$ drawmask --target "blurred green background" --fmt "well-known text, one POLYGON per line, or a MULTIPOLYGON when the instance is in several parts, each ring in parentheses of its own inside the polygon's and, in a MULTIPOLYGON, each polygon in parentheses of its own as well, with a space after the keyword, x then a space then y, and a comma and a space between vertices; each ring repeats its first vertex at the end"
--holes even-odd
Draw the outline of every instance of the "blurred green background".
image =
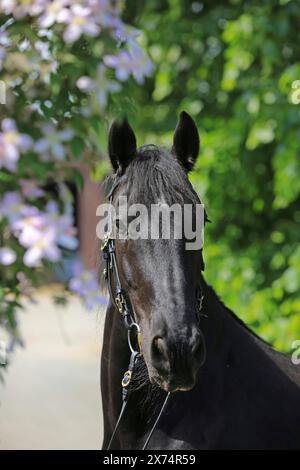
POLYGON ((300 338, 300 254, 299 233, 300 211, 300 163, 299 159, 300 107, 296 100, 295 80, 300 80, 300 2, 284 0, 252 1, 194 1, 182 0, 141 1, 128 0, 124 18, 143 31, 142 43, 147 48, 155 66, 155 74, 141 87, 132 84, 125 105, 138 136, 138 144, 157 143, 170 146, 179 111, 186 110, 195 118, 201 134, 201 151, 196 170, 190 175, 212 222, 207 225, 204 252, 206 264, 206 277, 227 305, 260 335, 281 350, 289 351, 294 340, 300 338))

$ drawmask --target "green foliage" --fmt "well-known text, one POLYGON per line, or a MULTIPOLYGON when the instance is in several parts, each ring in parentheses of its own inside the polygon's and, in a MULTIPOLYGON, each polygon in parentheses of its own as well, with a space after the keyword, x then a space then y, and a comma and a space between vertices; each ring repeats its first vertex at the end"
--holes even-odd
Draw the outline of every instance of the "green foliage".
MULTIPOLYGON (((84 187, 84 169, 88 169, 93 179, 99 182, 108 171, 105 159, 109 111, 116 115, 116 102, 121 110, 128 109, 128 95, 134 80, 140 84, 152 71, 152 64, 137 42, 138 31, 121 20, 123 1, 55 0, 14 1, 0 1, 0 217, 0 332, 9 332, 10 350, 21 340, 16 314, 23 308, 25 297, 32 299, 32 287, 44 282, 49 270, 63 271, 69 252, 74 253, 78 245, 78 235, 74 226, 73 194, 65 183, 72 182, 79 191, 84 187), (129 90, 123 96, 123 86, 129 90)), ((89 310, 104 302, 99 293, 96 271, 86 271, 83 264, 69 262, 70 290, 78 294, 89 310)), ((56 305, 65 305, 67 291, 55 298, 56 305)))
POLYGON ((288 351, 294 339, 300 338, 300 246, 299 241, 300 203, 300 161, 299 157, 300 119, 300 105, 293 104, 291 96, 293 82, 300 79, 300 2, 291 0, 245 1, 234 0, 213 2, 209 1, 167 0, 137 3, 131 0, 127 4, 126 18, 135 18, 136 25, 144 31, 144 39, 156 68, 156 73, 141 89, 135 89, 136 105, 133 121, 138 131, 140 143, 147 141, 170 145, 173 131, 179 111, 183 109, 194 116, 200 129, 202 149, 198 164, 191 178, 207 208, 208 214, 213 223, 207 226, 204 252, 207 266, 206 278, 216 289, 227 305, 260 334, 280 349, 288 351))

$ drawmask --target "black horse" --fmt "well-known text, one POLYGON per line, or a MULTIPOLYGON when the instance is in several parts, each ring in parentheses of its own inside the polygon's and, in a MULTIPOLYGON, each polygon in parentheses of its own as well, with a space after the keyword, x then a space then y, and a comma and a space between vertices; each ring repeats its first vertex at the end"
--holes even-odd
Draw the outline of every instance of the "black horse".
MULTIPOLYGON (((126 411, 112 445, 113 449, 141 449, 166 395, 166 390, 173 393, 149 443, 149 449, 300 449, 300 367, 292 364, 291 359, 275 351, 251 331, 222 303, 212 288, 206 283, 202 274, 203 266, 202 251, 186 251, 184 240, 115 240, 116 257, 121 283, 135 311, 141 330, 143 358, 139 362, 133 391, 126 411), (203 296, 199 322, 197 306, 199 287, 203 296)), ((199 150, 199 140, 197 128, 189 115, 183 112, 176 128, 171 153, 152 145, 137 148, 133 131, 127 122, 113 124, 109 137, 109 153, 114 172, 114 188, 112 204, 116 204, 120 195, 127 195, 130 203, 142 203, 147 206, 160 200, 170 203, 200 203, 186 175, 194 166, 199 150)), ((101 380, 104 420, 104 437, 103 448, 107 447, 122 405, 120 385, 130 357, 126 332, 119 313, 111 302, 107 308, 102 356, 101 380)))

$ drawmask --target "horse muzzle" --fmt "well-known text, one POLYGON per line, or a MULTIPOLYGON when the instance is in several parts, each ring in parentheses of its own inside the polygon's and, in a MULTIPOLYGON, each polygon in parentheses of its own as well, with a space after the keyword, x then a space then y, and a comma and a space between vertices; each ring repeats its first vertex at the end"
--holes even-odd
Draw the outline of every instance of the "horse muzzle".
POLYGON ((195 385, 199 370, 205 359, 205 343, 204 338, 201 332, 197 330, 197 333, 192 335, 186 342, 174 341, 168 341, 168 339, 161 336, 154 337, 151 348, 149 375, 150 381, 154 383, 167 392, 184 391, 190 391, 195 385))

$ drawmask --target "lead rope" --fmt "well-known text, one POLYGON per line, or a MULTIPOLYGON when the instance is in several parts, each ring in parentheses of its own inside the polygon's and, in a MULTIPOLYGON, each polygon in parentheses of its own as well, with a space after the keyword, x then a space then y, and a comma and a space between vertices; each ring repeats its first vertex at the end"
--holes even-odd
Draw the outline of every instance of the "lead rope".
POLYGON ((150 431, 143 447, 142 450, 146 450, 148 446, 150 440, 157 425, 164 411, 168 401, 170 397, 170 392, 168 392, 166 397, 164 401, 161 409, 155 421, 151 430, 150 431))
MULTIPOLYGON (((116 434, 118 430, 128 404, 131 390, 130 386, 135 366, 139 357, 140 357, 140 353, 136 351, 132 351, 131 357, 128 369, 125 373, 122 380, 122 385, 123 389, 122 394, 122 407, 108 445, 106 450, 110 450, 116 434)), ((146 450, 152 436, 163 413, 170 397, 170 392, 168 392, 166 397, 163 403, 159 413, 151 429, 141 450, 146 450)))
POLYGON ((122 380, 122 388, 123 386, 122 395, 122 407, 114 429, 112 434, 108 445, 107 450, 110 450, 112 444, 115 436, 118 430, 120 424, 128 403, 130 392, 130 384, 132 376, 135 366, 137 360, 140 354, 136 351, 132 351, 128 369, 125 373, 122 380))

